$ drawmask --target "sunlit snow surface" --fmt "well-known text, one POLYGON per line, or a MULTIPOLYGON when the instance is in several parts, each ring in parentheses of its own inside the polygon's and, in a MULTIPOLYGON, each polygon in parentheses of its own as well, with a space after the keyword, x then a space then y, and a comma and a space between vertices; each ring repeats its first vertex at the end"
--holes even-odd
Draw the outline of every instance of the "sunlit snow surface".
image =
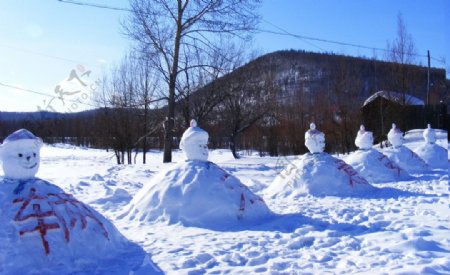
MULTIPOLYGON (((115 160, 113 153, 99 150, 88 150, 62 145, 53 147, 43 146, 41 168, 37 176, 60 186, 64 191, 72 194, 79 200, 89 205, 111 220, 122 233, 152 254, 152 260, 166 272, 180 274, 195 273, 231 273, 235 274, 276 273, 368 273, 373 274, 385 272, 391 274, 406 272, 450 274, 450 223, 448 170, 436 170, 419 176, 410 181, 390 182, 374 186, 384 188, 382 194, 376 197, 361 198, 300 196, 294 200, 264 198, 270 209, 280 215, 272 220, 255 226, 225 228, 216 230, 183 226, 179 224, 156 223, 140 224, 117 218, 124 210, 134 195, 159 171, 178 164, 162 164, 162 154, 154 151, 148 155, 149 164, 141 164, 122 166, 114 164, 115 160)), ((294 157, 260 157, 255 154, 235 161, 228 150, 210 150, 210 160, 238 178, 254 192, 262 196, 266 188, 294 157)), ((413 150, 423 142, 421 130, 406 135, 405 145, 413 150)), ((438 132, 438 144, 448 149, 446 133, 438 132)), ((183 161, 182 152, 174 152, 174 162, 183 161)), ((139 154, 136 161, 142 161, 139 154)))

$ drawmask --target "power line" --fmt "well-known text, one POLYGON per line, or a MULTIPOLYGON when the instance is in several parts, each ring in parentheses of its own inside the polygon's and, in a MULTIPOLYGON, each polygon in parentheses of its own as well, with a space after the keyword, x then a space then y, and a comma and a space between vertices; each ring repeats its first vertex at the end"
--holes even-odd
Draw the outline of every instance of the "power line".
MULTIPOLYGON (((0 47, 22 52, 30 54, 37 55, 49 58, 63 61, 68 62, 74 64, 88 64, 88 63, 75 60, 58 56, 57 56, 35 51, 22 48, 19 48, 3 44, 0 44, 0 47)), ((89 64, 98 68, 102 68, 100 66, 92 64, 89 64)))
MULTIPOLYGON (((272 34, 280 35, 289 36, 303 40, 309 40, 327 43, 353 47, 365 49, 376 50, 386 52, 391 52, 387 49, 381 48, 368 46, 364 45, 351 43, 332 40, 313 37, 296 34, 289 32, 286 30, 266 20, 262 19, 262 21, 263 21, 281 31, 281 32, 274 31, 262 29, 258 29, 259 31, 272 34)), ((423 55, 417 54, 412 53, 411 56, 426 58, 428 57, 427 55, 423 55)), ((432 57, 430 58, 433 59, 433 60, 445 65, 445 61, 432 57)))
MULTIPOLYGON (((353 47, 363 49, 376 50, 378 51, 389 52, 389 50, 381 48, 358 44, 326 39, 308 36, 292 33, 281 27, 264 19, 261 20, 279 30, 280 32, 262 29, 258 29, 259 31, 267 33, 279 35, 290 36, 301 40, 306 43, 310 44, 312 46, 324 51, 321 47, 312 43, 307 41, 307 40, 320 42, 345 46, 353 47)), ((71 0, 57 0, 62 3, 69 4, 99 8, 120 11, 133 12, 133 10, 125 8, 112 6, 89 3, 71 0)), ((432 57, 430 58, 435 61, 445 65, 446 63, 445 61, 432 57)), ((409 55, 423 58, 427 58, 427 55, 413 54, 409 55)))
POLYGON ((107 5, 103 5, 91 3, 82 2, 78 1, 66 0, 57 0, 60 2, 66 4, 70 4, 75 5, 92 7, 104 9, 120 11, 133 12, 133 10, 125 8, 120 7, 116 7, 107 5))
MULTIPOLYGON (((0 82, 0 86, 4 86, 5 87, 14 89, 26 92, 44 96, 53 98, 57 98, 57 96, 46 93, 28 89, 23 88, 16 86, 11 85, 0 82)), ((98 106, 93 105, 88 103, 78 101, 69 99, 63 99, 69 102, 80 104, 88 106, 97 108, 98 106)))

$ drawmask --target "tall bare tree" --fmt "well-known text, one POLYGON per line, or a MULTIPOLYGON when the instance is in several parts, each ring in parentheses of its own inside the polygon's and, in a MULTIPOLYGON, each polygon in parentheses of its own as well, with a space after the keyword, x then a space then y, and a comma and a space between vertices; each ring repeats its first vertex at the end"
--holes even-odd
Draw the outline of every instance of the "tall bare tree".
POLYGON ((206 55, 213 55, 221 52, 217 38, 225 36, 244 38, 255 28, 259 18, 255 13, 255 9, 261 0, 131 0, 130 6, 133 11, 129 19, 124 24, 124 28, 129 37, 136 41, 139 49, 147 55, 162 76, 168 87, 166 95, 167 103, 167 116, 164 126, 165 130, 164 145, 164 162, 172 162, 172 149, 176 95, 176 87, 181 80, 180 76, 183 72, 196 67, 207 66, 200 61, 196 64, 186 63, 184 56, 189 55, 199 49, 206 55))
POLYGON ((400 12, 397 16, 397 35, 395 39, 391 42, 387 41, 387 57, 389 61, 393 62, 393 73, 395 89, 399 90, 402 94, 402 104, 405 105, 406 103, 406 95, 408 87, 408 71, 406 65, 411 64, 415 62, 416 49, 414 41, 412 37, 408 32, 403 17, 400 12))

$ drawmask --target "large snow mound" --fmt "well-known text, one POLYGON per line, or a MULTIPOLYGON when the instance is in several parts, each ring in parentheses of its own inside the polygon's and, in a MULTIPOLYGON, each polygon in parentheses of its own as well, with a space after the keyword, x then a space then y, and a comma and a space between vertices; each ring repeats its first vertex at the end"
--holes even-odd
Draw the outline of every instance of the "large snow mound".
POLYGON ((416 148, 414 152, 427 163, 430 168, 435 169, 447 169, 448 167, 448 153, 446 149, 436 144, 433 144, 423 143, 416 148))
POLYGON ((421 158, 418 155, 408 148, 404 146, 397 147, 389 147, 384 149, 384 154, 388 156, 391 161, 395 162, 399 166, 406 171, 411 174, 423 173, 430 169, 429 168, 425 161, 421 158))
POLYGON ((56 186, 40 179, 16 180, 0 178, 0 251, 0 274, 126 274, 137 271, 155 275, 158 271, 142 248, 124 238, 111 223, 93 209, 79 201, 56 186))
POLYGON ((402 180, 406 180, 411 179, 407 172, 400 167, 386 156, 375 149, 372 148, 368 150, 358 150, 345 157, 343 160, 353 167, 356 171, 370 182, 373 183, 383 183, 402 180))
POLYGON ((271 198, 286 198, 284 197, 296 198, 302 195, 309 194, 315 196, 356 196, 367 195, 378 189, 371 185, 350 166, 345 162, 326 153, 314 154, 309 153, 301 156, 296 160, 292 161, 275 179, 271 185, 265 191, 265 195, 271 198))
POLYGON ((183 225, 207 228, 222 228, 241 224, 258 223, 271 216, 271 212, 261 197, 254 194, 234 176, 228 173, 212 162, 204 161, 189 160, 180 163, 154 176, 136 195, 130 203, 129 209, 121 216, 126 219, 144 222, 159 221, 166 221, 170 223, 182 223, 183 225))

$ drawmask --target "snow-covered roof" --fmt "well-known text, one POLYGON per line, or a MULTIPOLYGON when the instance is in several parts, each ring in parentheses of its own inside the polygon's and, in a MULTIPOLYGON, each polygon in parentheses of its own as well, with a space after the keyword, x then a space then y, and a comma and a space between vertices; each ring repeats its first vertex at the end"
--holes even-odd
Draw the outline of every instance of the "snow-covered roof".
MULTIPOLYGON (((402 102, 403 94, 398 92, 388 91, 379 91, 368 98, 364 101, 363 106, 364 107, 365 106, 374 100, 379 97, 384 97, 385 99, 400 103, 402 102)), ((424 105, 424 101, 408 94, 405 94, 405 101, 406 105, 424 105)))

